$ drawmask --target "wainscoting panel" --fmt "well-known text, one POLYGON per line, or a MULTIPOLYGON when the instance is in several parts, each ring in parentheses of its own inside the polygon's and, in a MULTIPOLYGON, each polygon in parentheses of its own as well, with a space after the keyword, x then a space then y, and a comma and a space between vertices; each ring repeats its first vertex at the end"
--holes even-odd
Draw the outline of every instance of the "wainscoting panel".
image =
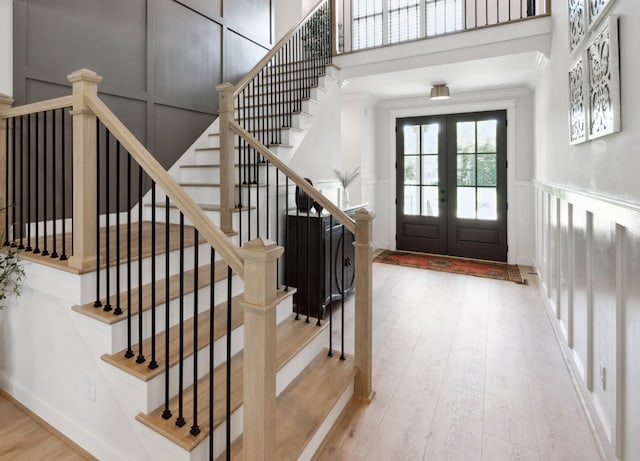
POLYGON ((640 460, 640 402, 637 398, 637 391, 640 387, 640 238, 640 205, 616 200, 535 180, 535 262, 550 315, 574 373, 576 384, 584 399, 585 407, 592 419, 604 452, 609 460, 640 460))
POLYGON ((571 250, 572 260, 572 277, 569 281, 568 290, 572 293, 573 320, 572 324, 573 340, 572 350, 577 369, 585 386, 590 386, 587 376, 587 369, 586 365, 589 361, 587 332, 589 323, 587 276, 587 255, 586 251, 587 239, 587 211, 575 204, 572 208, 572 246, 571 250))

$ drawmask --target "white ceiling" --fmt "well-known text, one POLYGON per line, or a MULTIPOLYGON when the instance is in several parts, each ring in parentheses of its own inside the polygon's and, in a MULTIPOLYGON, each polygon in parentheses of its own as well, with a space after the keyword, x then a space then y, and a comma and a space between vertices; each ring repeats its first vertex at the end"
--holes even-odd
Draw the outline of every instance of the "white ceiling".
POLYGON ((505 56, 491 57, 479 60, 461 62, 380 74, 370 76, 350 78, 342 90, 343 94, 350 95, 361 94, 380 100, 402 99, 417 96, 424 97, 434 83, 445 83, 449 85, 452 98, 457 93, 466 93, 501 88, 509 88, 526 86, 533 87, 537 67, 542 54, 538 52, 527 52, 505 56))

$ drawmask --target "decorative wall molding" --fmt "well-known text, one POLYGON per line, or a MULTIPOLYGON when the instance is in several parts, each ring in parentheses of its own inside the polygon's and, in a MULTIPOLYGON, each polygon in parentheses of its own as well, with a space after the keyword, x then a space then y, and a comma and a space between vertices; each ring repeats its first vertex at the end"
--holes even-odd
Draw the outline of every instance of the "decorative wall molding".
POLYGON ((540 276, 541 290, 548 312, 586 411, 591 419, 604 453, 603 459, 622 460, 640 459, 640 446, 633 437, 640 425, 640 417, 634 397, 636 389, 640 386, 636 365, 639 355, 638 338, 629 332, 635 332, 640 324, 637 312, 640 305, 636 280, 640 259, 640 204, 613 197, 539 180, 533 180, 535 191, 535 266, 540 276))
POLYGON ((605 15, 615 0, 587 0, 587 10, 586 12, 589 29, 592 30, 597 26, 599 22, 605 15))

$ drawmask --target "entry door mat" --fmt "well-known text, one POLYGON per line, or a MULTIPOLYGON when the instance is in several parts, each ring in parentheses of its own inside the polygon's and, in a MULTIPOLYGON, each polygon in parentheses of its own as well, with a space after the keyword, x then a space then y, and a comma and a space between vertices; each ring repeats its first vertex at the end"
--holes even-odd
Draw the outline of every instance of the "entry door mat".
POLYGON ((418 268, 467 275, 489 278, 499 280, 511 281, 520 284, 524 284, 518 266, 499 262, 477 260, 447 256, 399 251, 383 250, 379 255, 374 258, 374 262, 418 268))

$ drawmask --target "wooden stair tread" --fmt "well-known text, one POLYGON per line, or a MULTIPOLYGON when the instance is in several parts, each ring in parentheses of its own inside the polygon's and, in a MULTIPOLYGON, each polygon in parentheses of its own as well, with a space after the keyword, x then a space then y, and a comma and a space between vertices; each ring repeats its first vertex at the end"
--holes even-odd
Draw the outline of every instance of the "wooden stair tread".
MULTIPOLYGON (((125 357, 126 349, 114 354, 104 354, 101 359, 143 381, 148 381, 164 372, 167 361, 165 359, 165 332, 156 334, 156 359, 158 367, 152 370, 148 366, 151 355, 151 338, 143 340, 143 351, 147 360, 141 364, 136 363, 136 356, 129 358, 125 357)), ((227 309, 227 302, 225 301, 214 307, 214 341, 226 335, 227 309)), ((198 313, 198 351, 209 345, 209 332, 210 310, 198 313)), ((179 360, 179 325, 175 325, 169 329, 169 358, 168 362, 170 367, 176 365, 179 360)), ((194 341, 194 327, 195 319, 192 317, 184 321, 183 345, 185 358, 193 355, 194 341)), ((243 310, 241 305, 242 295, 238 295, 232 299, 232 329, 236 328, 242 324, 244 319, 243 310)), ((138 345, 136 344, 131 347, 134 352, 138 350, 138 345)))
MULTIPOLYGON (((95 308, 92 302, 80 306, 78 305, 72 307, 73 310, 93 318, 107 324, 112 324, 126 320, 129 307, 126 291, 121 293, 121 302, 120 306, 123 312, 123 315, 114 315, 112 311, 106 312, 101 308, 95 308)), ((152 290, 152 283, 143 285, 142 292, 142 312, 151 309, 152 305, 151 298, 152 290)), ((225 279, 228 273, 228 266, 224 261, 219 260, 215 262, 214 275, 215 282, 225 279)), ((210 279, 210 265, 199 266, 198 281, 198 287, 201 288, 208 286, 210 279)), ((156 305, 160 305, 166 302, 165 293, 165 287, 166 279, 160 279, 156 281, 156 305)), ((169 296, 170 300, 176 299, 179 295, 179 274, 175 274, 169 278, 170 291, 169 296)), ((194 269, 184 272, 184 294, 192 293, 194 287, 193 280, 194 269)), ((138 297, 138 287, 131 289, 131 312, 133 316, 139 312, 138 297)), ((117 295, 113 295, 109 298, 113 309, 117 304, 117 295)))
MULTIPOLYGON (((198 203, 197 205, 204 211, 210 211, 219 212, 221 208, 219 204, 206 204, 198 203)), ((157 202, 154 204, 146 204, 147 207, 155 206, 159 208, 163 208, 167 206, 165 202, 157 202)), ((232 212, 246 211, 249 208, 245 206, 241 208, 236 207, 232 208, 232 212)), ((174 204, 170 202, 169 208, 175 209, 178 207, 174 204)), ((227 236, 235 235, 237 232, 233 233, 228 233, 227 236)), ((252 206, 250 209, 255 210, 256 208, 252 206)))
MULTIPOLYGON (((220 183, 208 183, 188 182, 182 182, 178 184, 182 187, 220 187, 220 183)), ((267 185, 263 183, 258 184, 235 184, 235 187, 245 187, 243 188, 250 187, 267 187, 267 185)), ((255 165, 249 165, 252 167, 255 165)))
MULTIPOLYGON (((292 461, 297 459, 355 376, 356 370, 353 358, 348 355, 344 361, 340 360, 338 354, 328 358, 326 350, 317 355, 311 362, 278 397, 276 403, 276 460, 281 461, 292 461)), ((231 445, 231 461, 243 461, 243 443, 241 434, 231 445)), ((225 459, 227 452, 223 452, 216 460, 221 461, 225 459)))
MULTIPOLYGON (((191 422, 182 427, 175 426, 178 404, 178 396, 170 400, 169 407, 174 415, 166 421, 162 416, 164 405, 147 414, 139 413, 136 419, 186 450, 190 451, 206 438, 209 432, 209 424, 208 405, 201 402, 208 402, 209 394, 209 375, 205 374, 198 382, 198 401, 200 402, 198 412, 198 421, 201 431, 196 437, 190 434, 191 422)), ((294 314, 277 326, 276 333, 276 369, 280 370, 307 344, 320 333, 328 324, 319 327, 313 323, 306 324, 304 321, 294 320, 294 314)), ((213 428, 217 427, 225 421, 226 415, 226 362, 214 369, 214 417, 213 428)), ((231 412, 235 411, 242 405, 243 397, 243 377, 244 361, 243 350, 232 357, 231 364, 231 412)), ((189 422, 193 416, 193 385, 183 392, 183 414, 189 422)))

